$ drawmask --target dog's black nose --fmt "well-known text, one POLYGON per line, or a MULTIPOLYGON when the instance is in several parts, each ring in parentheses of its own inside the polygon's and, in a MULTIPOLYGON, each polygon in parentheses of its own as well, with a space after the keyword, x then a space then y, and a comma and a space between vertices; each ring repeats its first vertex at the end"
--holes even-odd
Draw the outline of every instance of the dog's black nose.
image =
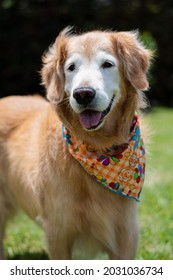
POLYGON ((93 88, 89 87, 82 87, 75 89, 73 92, 73 96, 75 100, 76 100, 78 104, 85 105, 87 105, 91 103, 91 102, 94 98, 96 94, 95 90, 93 88))

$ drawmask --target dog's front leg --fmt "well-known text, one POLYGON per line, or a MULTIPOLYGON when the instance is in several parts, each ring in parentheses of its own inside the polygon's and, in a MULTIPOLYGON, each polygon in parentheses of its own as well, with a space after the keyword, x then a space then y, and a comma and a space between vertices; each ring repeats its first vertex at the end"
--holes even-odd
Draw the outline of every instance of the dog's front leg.
POLYGON ((133 224, 128 223, 120 228, 119 227, 119 231, 116 231, 116 238, 117 242, 116 245, 116 249, 109 252, 109 257, 110 259, 123 260, 131 260, 135 259, 137 248, 138 242, 138 238, 139 232, 137 222, 131 223, 133 224))
POLYGON ((72 249, 73 241, 71 237, 69 238, 66 233, 63 236, 63 231, 61 232, 59 230, 56 232, 55 233, 55 228, 54 231, 50 232, 49 230, 46 234, 47 244, 49 258, 55 260, 68 260, 72 259, 72 249))
POLYGON ((1 236, 1 233, 0 235, 0 260, 4 260, 5 258, 3 244, 3 240, 1 236))
POLYGON ((5 256, 2 242, 0 239, 0 260, 5 260, 5 256))

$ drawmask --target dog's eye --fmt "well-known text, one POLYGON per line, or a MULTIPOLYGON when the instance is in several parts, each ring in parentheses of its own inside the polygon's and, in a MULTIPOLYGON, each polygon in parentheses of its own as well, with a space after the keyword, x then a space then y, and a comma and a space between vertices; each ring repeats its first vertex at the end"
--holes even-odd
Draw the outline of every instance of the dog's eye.
POLYGON ((67 70, 72 72, 73 71, 77 68, 76 67, 74 63, 73 63, 69 65, 67 69, 67 70))
POLYGON ((103 70, 105 68, 110 68, 114 66, 114 64, 113 63, 109 61, 105 61, 102 65, 103 70))

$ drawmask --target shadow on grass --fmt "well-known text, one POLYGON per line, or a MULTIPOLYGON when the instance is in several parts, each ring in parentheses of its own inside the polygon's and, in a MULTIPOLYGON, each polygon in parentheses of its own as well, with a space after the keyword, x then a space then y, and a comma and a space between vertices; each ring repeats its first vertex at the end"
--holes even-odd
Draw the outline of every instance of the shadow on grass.
POLYGON ((8 257, 8 260, 49 260, 48 255, 44 252, 37 252, 33 253, 25 252, 22 254, 17 254, 11 257, 8 257))

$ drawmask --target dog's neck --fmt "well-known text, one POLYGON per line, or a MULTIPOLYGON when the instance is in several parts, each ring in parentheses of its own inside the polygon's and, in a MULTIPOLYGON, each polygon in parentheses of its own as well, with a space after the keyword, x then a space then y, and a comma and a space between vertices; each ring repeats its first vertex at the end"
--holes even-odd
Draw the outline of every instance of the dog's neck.
POLYGON ((82 141, 81 142, 81 138, 75 138, 62 124, 62 134, 69 152, 83 167, 89 175, 96 179, 100 184, 114 192, 123 196, 133 198, 139 202, 139 197, 143 184, 144 180, 145 168, 145 151, 143 141, 140 133, 140 129, 139 120, 137 115, 135 115, 131 124, 129 135, 128 142, 120 145, 112 145, 103 150, 93 147, 93 145, 89 145, 82 141))

